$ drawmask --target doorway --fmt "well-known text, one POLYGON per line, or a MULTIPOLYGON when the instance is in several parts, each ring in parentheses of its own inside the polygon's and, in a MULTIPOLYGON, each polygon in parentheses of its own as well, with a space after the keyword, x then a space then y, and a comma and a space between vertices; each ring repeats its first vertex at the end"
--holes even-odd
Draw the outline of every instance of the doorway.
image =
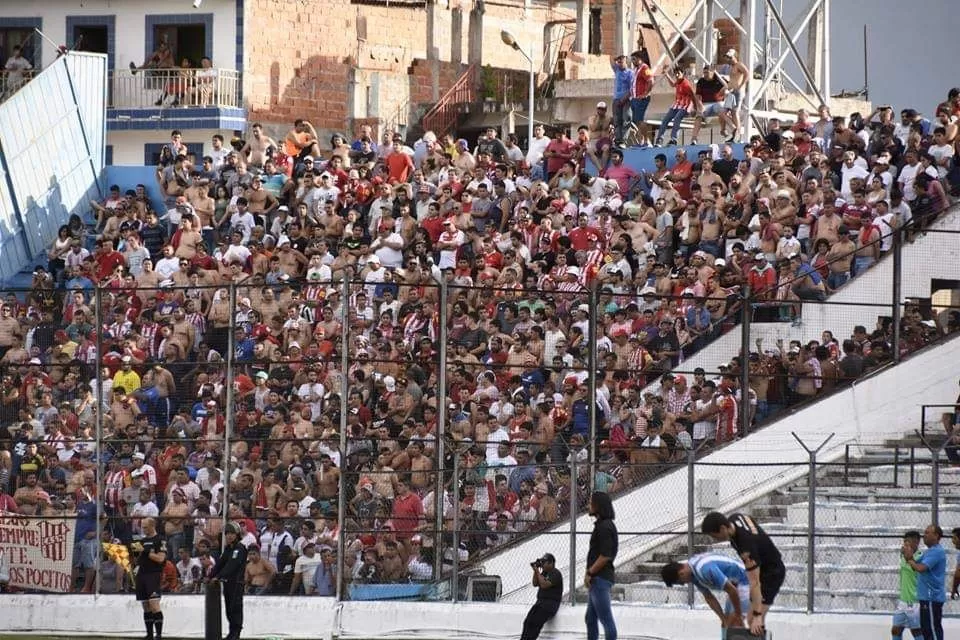
POLYGON ((109 29, 107 25, 75 25, 73 29, 71 49, 77 51, 106 54, 110 55, 109 46, 109 29))
POLYGON ((191 24, 189 25, 155 25, 153 34, 155 46, 166 40, 173 54, 175 63, 178 67, 184 58, 190 60, 190 67, 196 68, 200 67, 200 59, 210 54, 206 50, 206 42, 207 36, 205 24, 191 24))

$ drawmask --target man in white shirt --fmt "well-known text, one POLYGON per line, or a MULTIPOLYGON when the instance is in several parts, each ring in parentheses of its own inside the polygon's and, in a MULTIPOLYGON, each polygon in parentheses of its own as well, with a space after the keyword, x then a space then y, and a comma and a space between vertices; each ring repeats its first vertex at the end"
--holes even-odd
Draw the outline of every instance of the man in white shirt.
POLYGON ((841 172, 841 194, 847 201, 852 201, 852 193, 851 180, 856 177, 864 180, 869 176, 869 172, 863 167, 856 163, 857 157, 853 151, 846 151, 844 154, 844 160, 841 172))
POLYGON ((211 141, 212 148, 208 154, 212 161, 212 168, 218 172, 225 162, 227 156, 231 150, 223 147, 224 140, 222 134, 214 134, 211 141))
POLYGON ((184 546, 179 548, 179 559, 175 566, 176 566, 180 584, 179 593, 199 593, 200 587, 202 583, 203 574, 203 568, 198 558, 191 557, 191 551, 189 547, 184 546))
POLYGON ((198 470, 195 477, 195 481, 201 490, 212 490, 212 485, 210 481, 210 473, 213 469, 219 471, 216 465, 217 461, 216 454, 209 452, 204 455, 204 466, 198 470))
POLYGON ((6 74, 6 86, 7 92, 11 93, 17 90, 26 82, 26 73, 34 68, 29 60, 22 56, 22 50, 20 46, 14 46, 12 50, 12 55, 7 60, 4 66, 6 74))
POLYGON ((465 236, 462 231, 456 228, 452 220, 446 220, 443 225, 443 230, 436 246, 440 253, 440 260, 438 265, 440 269, 451 268, 456 268, 456 256, 459 248, 463 245, 466 240, 465 236))
POLYGON ((898 181, 901 186, 904 201, 909 202, 916 199, 916 193, 914 189, 914 182, 921 168, 916 150, 907 150, 904 155, 906 161, 899 174, 898 181))
POLYGON ((143 519, 148 517, 155 518, 159 517, 159 509, 152 499, 152 491, 148 488, 141 488, 139 491, 139 501, 134 504, 130 512, 131 522, 131 527, 134 538, 142 537, 142 532, 141 523, 143 519))
POLYGON ((371 243, 370 248, 380 260, 382 265, 387 268, 401 268, 403 265, 403 256, 402 251, 404 247, 404 241, 402 236, 396 232, 395 227, 392 223, 385 222, 381 222, 378 228, 378 235, 371 243))
POLYGON ((314 580, 317 568, 322 562, 320 555, 316 553, 316 541, 310 541, 304 545, 302 555, 298 556, 295 562, 293 572, 293 580, 289 594, 291 595, 297 595, 301 584, 306 595, 312 595, 316 588, 314 584, 314 580))
POLYGON ((230 216, 230 225, 232 229, 238 229, 242 230, 242 242, 245 246, 249 242, 253 227, 255 226, 255 220, 253 216, 247 209, 248 203, 247 199, 241 196, 237 199, 236 206, 236 211, 230 216))
POLYGON ((528 149, 525 160, 530 167, 533 179, 543 179, 543 169, 540 163, 543 158, 543 154, 551 140, 550 138, 544 135, 544 128, 542 124, 536 124, 534 128, 534 136, 532 140, 528 141, 528 149))

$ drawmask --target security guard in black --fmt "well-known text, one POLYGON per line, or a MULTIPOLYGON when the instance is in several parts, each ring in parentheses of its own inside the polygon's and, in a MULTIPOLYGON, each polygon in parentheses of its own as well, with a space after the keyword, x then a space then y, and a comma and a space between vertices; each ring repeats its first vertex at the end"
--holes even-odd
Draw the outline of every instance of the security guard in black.
POLYGON ((730 540, 732 546, 742 558, 745 553, 750 557, 759 568, 761 588, 764 604, 771 605, 779 590, 785 575, 785 568, 781 554, 767 533, 749 516, 742 514, 736 513, 729 516, 730 523, 735 528, 730 540))
POLYGON ((238 524, 230 522, 225 529, 225 537, 226 545, 211 573, 211 579, 220 580, 223 584, 223 592, 225 611, 229 626, 229 632, 225 640, 239 640, 243 622, 243 599, 245 575, 247 560, 247 549, 241 542, 241 530, 238 524))

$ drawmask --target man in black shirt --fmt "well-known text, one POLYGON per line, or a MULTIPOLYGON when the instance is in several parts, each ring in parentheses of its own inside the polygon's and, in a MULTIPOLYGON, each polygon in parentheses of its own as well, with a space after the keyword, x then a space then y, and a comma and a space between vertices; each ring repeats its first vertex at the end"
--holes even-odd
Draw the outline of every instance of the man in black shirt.
POLYGON ((141 523, 143 538, 134 544, 133 551, 139 550, 138 565, 135 588, 137 601, 142 603, 147 640, 162 640, 163 613, 160 608, 162 570, 166 561, 166 543, 157 531, 157 524, 155 518, 145 518, 141 523))
POLYGON ((555 616, 561 603, 563 591, 563 581, 562 574, 555 568, 555 557, 549 553, 545 553, 541 558, 531 564, 533 572, 532 585, 538 587, 537 600, 529 612, 524 621, 522 634, 520 640, 536 640, 544 624, 555 616))
POLYGON ((785 576, 785 569, 780 552, 770 538, 751 517, 743 514, 732 514, 729 518, 718 512, 710 512, 704 518, 702 525, 702 532, 719 542, 729 541, 744 563, 749 578, 751 610, 748 615, 748 622, 752 634, 760 636, 764 634, 765 614, 774 601, 783 583, 785 576))
POLYGON ((241 632, 243 620, 243 599, 245 572, 247 561, 247 549, 241 542, 241 529, 238 524, 231 522, 226 525, 224 534, 226 545, 211 574, 211 579, 219 579, 223 584, 223 593, 226 615, 229 625, 229 632, 225 640, 238 640, 241 632))
POLYGON ((605 640, 616 640, 617 631, 612 612, 610 591, 615 581, 614 562, 618 549, 618 532, 614 522, 615 514, 610 496, 605 493, 597 491, 592 494, 589 505, 589 514, 596 519, 589 546, 584 584, 588 590, 589 598, 585 621, 587 628, 587 640, 597 640, 599 636, 598 622, 603 625, 605 640))

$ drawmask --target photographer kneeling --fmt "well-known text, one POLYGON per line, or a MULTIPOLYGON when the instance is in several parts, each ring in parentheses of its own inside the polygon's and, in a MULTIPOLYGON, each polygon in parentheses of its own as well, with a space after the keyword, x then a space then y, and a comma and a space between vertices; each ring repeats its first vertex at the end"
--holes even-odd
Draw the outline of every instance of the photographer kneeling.
POLYGON ((522 634, 520 640, 535 640, 538 636, 545 623, 555 616, 561 603, 563 592, 563 580, 562 575, 555 567, 555 557, 549 553, 545 553, 542 557, 531 564, 533 572, 532 585, 538 587, 537 600, 525 618, 522 634))

